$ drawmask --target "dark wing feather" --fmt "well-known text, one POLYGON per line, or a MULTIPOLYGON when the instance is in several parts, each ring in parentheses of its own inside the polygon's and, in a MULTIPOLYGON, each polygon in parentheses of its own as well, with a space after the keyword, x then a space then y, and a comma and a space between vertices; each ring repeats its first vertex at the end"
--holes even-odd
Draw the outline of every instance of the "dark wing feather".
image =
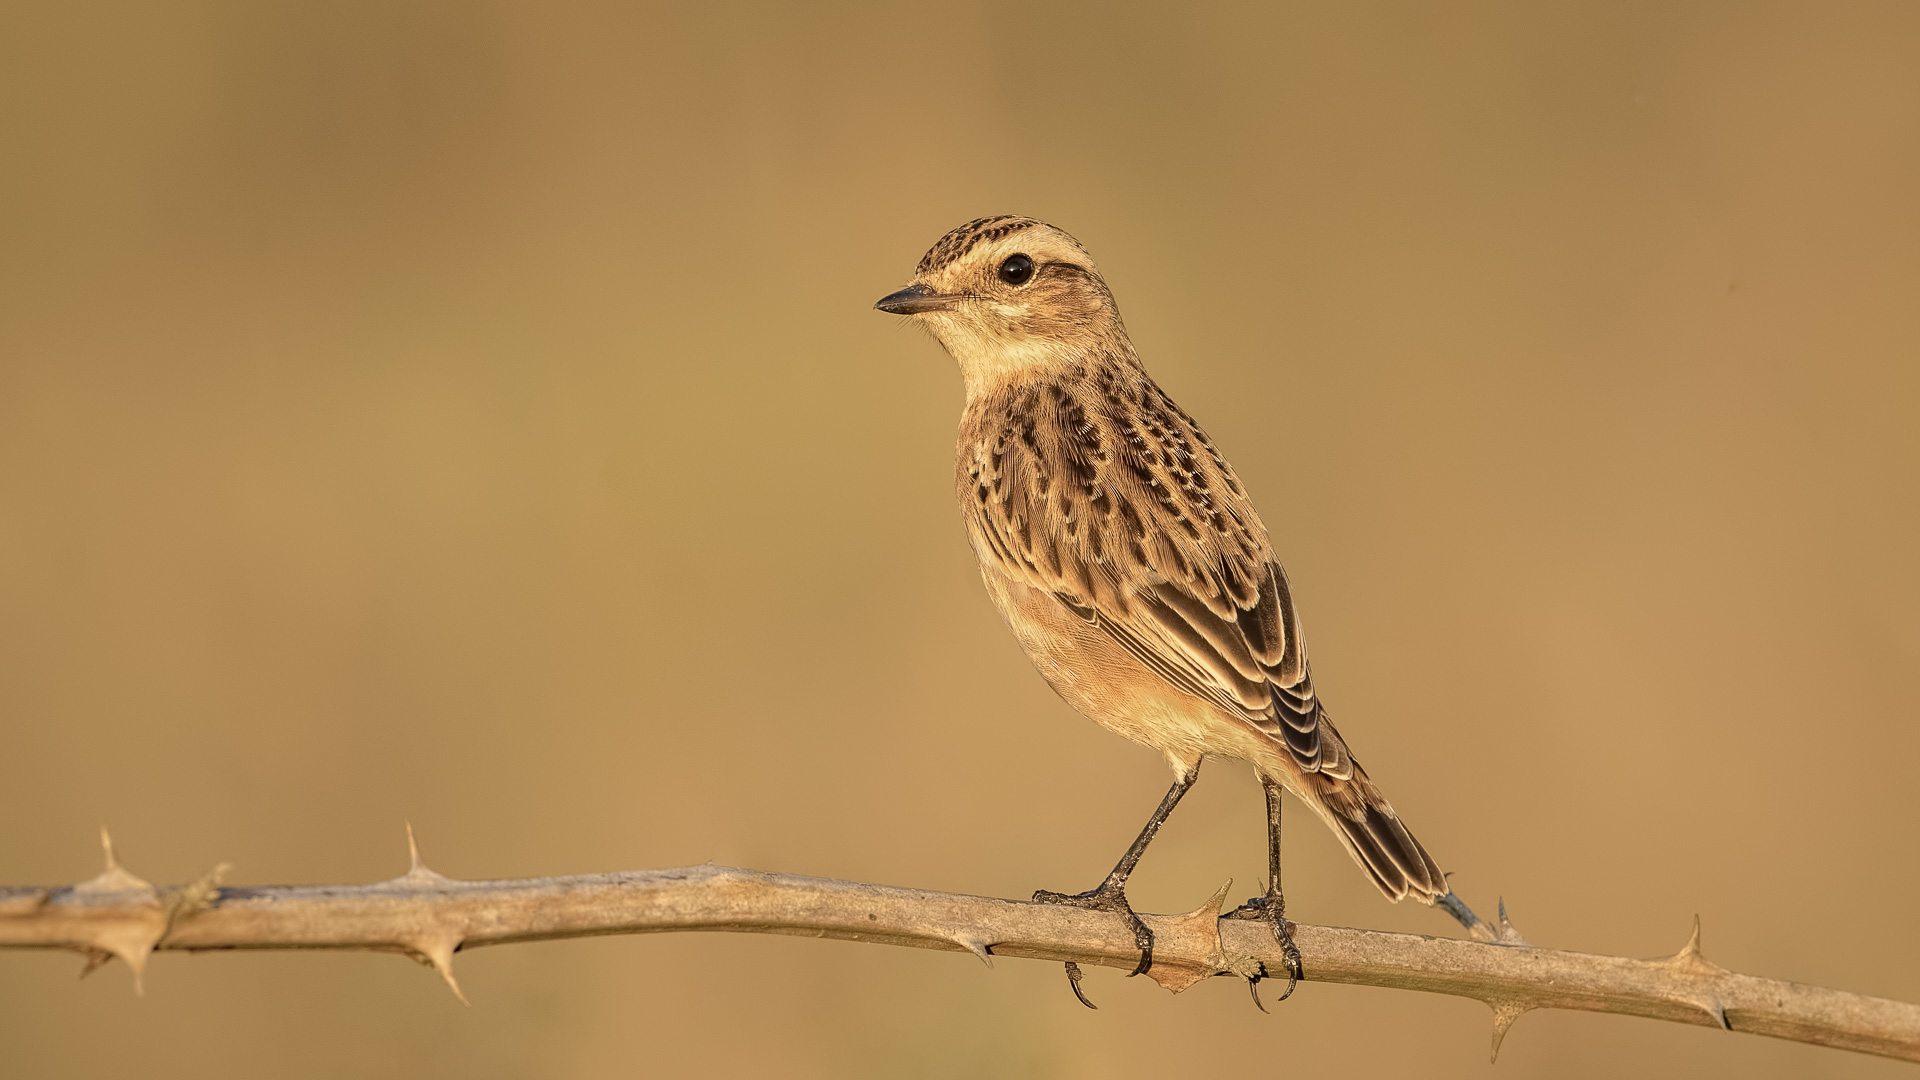
POLYGON ((1139 660, 1181 690, 1210 701, 1285 745, 1300 769, 1343 780, 1351 775, 1351 761, 1326 722, 1314 693, 1290 589, 1243 487, 1197 425, 1136 369, 1115 367, 1067 383, 1032 385, 974 405, 967 421, 973 445, 963 446, 957 483, 975 549, 1010 576, 1053 594, 1082 618, 1102 628, 1139 660))

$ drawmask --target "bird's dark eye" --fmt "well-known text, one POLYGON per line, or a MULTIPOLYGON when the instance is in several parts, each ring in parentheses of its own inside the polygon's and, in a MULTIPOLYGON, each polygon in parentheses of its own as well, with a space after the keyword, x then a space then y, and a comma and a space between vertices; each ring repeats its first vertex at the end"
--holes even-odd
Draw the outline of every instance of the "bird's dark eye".
POLYGON ((1025 254, 1017 253, 1010 256, 999 265, 998 272, 999 279, 1010 285, 1019 286, 1030 280, 1034 271, 1034 261, 1025 254))

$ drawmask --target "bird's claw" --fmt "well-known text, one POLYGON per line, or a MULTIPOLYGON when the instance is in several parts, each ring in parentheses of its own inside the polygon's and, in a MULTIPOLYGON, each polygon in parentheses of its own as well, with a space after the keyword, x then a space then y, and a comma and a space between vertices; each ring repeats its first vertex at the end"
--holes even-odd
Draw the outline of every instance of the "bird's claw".
MULTIPOLYGON (((1130 922, 1135 939, 1135 943, 1141 954, 1139 961, 1129 977, 1147 972, 1152 965, 1153 953, 1153 933, 1132 909, 1126 898, 1122 887, 1109 880, 1094 890, 1077 894, 1065 894, 1037 889, 1032 898, 1035 902, 1060 905, 1124 915, 1130 922)), ((1076 994, 1086 1004, 1085 996, 1080 994, 1078 980, 1070 970, 1076 994)))
POLYGON ((1255 960, 1256 973, 1247 978, 1251 997, 1254 1004, 1264 1013, 1269 1013, 1269 1011, 1259 996, 1257 989, 1258 983, 1266 977, 1265 964, 1255 960))
MULTIPOLYGON (((1260 921, 1268 924, 1279 947, 1288 970, 1288 984, 1286 990, 1276 999, 1276 1003, 1286 1001, 1295 990, 1303 972, 1301 955, 1291 936, 1291 923, 1284 917, 1284 899, 1277 895, 1271 894, 1250 899, 1223 917, 1252 921, 1260 921)), ((1257 995, 1257 983, 1268 976, 1263 963, 1258 974, 1248 979, 1255 1002, 1264 1012, 1268 1011, 1257 995)))
POLYGON ((1073 961, 1065 961, 1065 968, 1072 991, 1081 1004, 1090 1009, 1097 1011, 1098 1006, 1091 1002, 1084 992, 1081 985, 1082 973, 1078 964, 1073 961))

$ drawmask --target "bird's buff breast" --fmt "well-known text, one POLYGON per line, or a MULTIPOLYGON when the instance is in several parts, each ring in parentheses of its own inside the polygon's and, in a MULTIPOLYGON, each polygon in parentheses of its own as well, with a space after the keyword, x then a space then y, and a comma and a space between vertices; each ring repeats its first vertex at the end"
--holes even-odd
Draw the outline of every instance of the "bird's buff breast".
POLYGON ((1261 763, 1273 755, 1270 742, 1200 699, 1176 688, 1141 665, 1104 631, 1080 618, 1047 593, 1009 578, 984 561, 981 566, 983 581, 998 610, 1040 674, 1065 701, 1081 713, 1115 733, 1161 752, 1175 772, 1185 775, 1207 754, 1230 756, 1261 763))

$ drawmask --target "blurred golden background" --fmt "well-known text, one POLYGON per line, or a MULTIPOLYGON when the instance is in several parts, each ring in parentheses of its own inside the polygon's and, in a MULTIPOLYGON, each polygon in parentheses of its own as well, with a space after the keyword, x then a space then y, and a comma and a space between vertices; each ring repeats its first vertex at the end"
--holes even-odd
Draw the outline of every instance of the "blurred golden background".
MULTIPOLYGON (((945 229, 982 213, 1025 212, 1063 225, 1095 253, 1151 370, 1239 465, 1293 577, 1323 692, 1364 763, 1483 914, 1502 896, 1535 944, 1643 956, 1673 952, 1699 912, 1708 957, 1737 970, 1920 1000, 1920 722, 1920 10, 1908 4, 1586 3, 1038 7, 1008 3, 823 7, 246 1, 202 4, 8 4, 0 17, 0 881, 57 884, 93 874, 102 822, 138 874, 178 882, 230 860, 235 883, 371 881, 403 872, 408 818, 437 870, 467 878, 721 863, 1004 896, 1093 885, 1169 782, 1161 760, 1073 715, 1033 673, 982 594, 949 493, 959 377, 934 343, 869 308, 945 229)), ((371 954, 158 956, 137 999, 118 964, 80 984, 71 954, 0 954, 0 1071, 9 1076, 873 1077, 1487 1074, 1488 1009, 1468 1000, 1313 984, 1265 1017, 1225 978, 1173 999, 1147 981, 1091 972, 1086 1012, 1054 965, 795 939, 686 934, 514 946, 462 954, 463 1009, 429 971, 371 954)), ((1906 1076, 1894 1063, 1711 1030, 1592 1015, 1531 1013, 1514 1027, 1495 1076, 1906 1076)), ((1249 896, 1264 870, 1259 790, 1243 765, 1215 764, 1143 864, 1133 894, 1144 910, 1188 910, 1228 876, 1249 896)), ((1450 934, 1437 911, 1385 904, 1323 830, 1295 810, 1287 874, 1292 914, 1303 920, 1450 934)))

